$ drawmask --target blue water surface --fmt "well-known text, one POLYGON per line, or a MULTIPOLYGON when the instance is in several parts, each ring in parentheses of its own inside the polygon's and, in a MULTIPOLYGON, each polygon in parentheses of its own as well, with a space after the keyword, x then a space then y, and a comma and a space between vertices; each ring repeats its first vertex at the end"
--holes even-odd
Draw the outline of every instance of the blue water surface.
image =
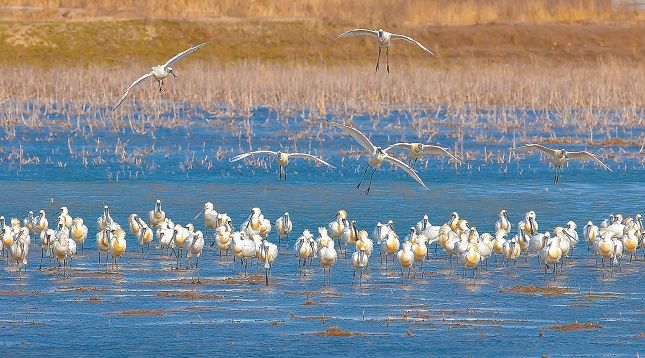
MULTIPOLYGON (((617 122, 615 132, 624 142, 615 146, 553 144, 572 150, 586 149, 599 154, 614 172, 605 171, 593 165, 573 162, 562 173, 560 184, 552 185, 553 169, 538 155, 518 151, 509 158, 509 148, 523 144, 523 139, 586 137, 578 127, 552 114, 516 110, 526 125, 507 131, 487 124, 487 112, 466 123, 442 109, 418 113, 394 112, 387 116, 354 115, 352 122, 382 146, 398 141, 423 141, 448 147, 466 160, 460 167, 442 157, 414 163, 428 187, 427 191, 402 172, 385 166, 376 174, 370 196, 353 189, 367 162, 354 153, 362 150, 353 139, 326 125, 325 120, 348 120, 344 117, 310 118, 305 112, 288 119, 267 108, 257 108, 250 118, 221 119, 192 107, 183 114, 190 125, 147 128, 136 134, 126 125, 116 131, 110 126, 96 128, 70 118, 71 128, 60 125, 69 120, 56 112, 47 114, 50 124, 36 129, 23 125, 2 130, 0 178, 3 189, 0 215, 23 218, 29 210, 45 209, 51 224, 60 206, 68 206, 72 215, 83 217, 91 229, 87 243, 65 278, 47 257, 40 271, 40 246, 32 246, 26 274, 2 258, 0 276, 0 351, 2 356, 78 355, 83 356, 283 355, 314 356, 346 355, 503 356, 634 356, 645 353, 645 298, 643 250, 631 263, 627 258, 613 271, 601 268, 582 240, 557 277, 543 271, 533 256, 518 261, 515 270, 493 260, 464 280, 459 267, 452 271, 444 254, 438 251, 411 282, 401 276, 398 266, 382 266, 376 249, 363 280, 353 279, 351 261, 341 252, 329 286, 323 285, 322 271, 317 262, 301 271, 292 249, 293 240, 306 228, 315 233, 342 207, 361 228, 371 231, 378 221, 393 220, 401 239, 425 213, 436 226, 447 221, 454 210, 482 232, 492 232, 499 209, 506 209, 515 224, 533 209, 542 232, 575 220, 580 236, 587 221, 598 223, 612 213, 634 215, 645 210, 645 172, 641 150, 644 127, 623 128, 617 122), (283 242, 268 285, 264 284, 264 268, 253 266, 246 279, 239 265, 208 246, 200 258, 201 285, 195 282, 195 270, 174 269, 175 261, 152 247, 150 256, 140 253, 135 237, 127 236, 128 250, 117 271, 98 264, 94 224, 104 204, 110 206, 113 217, 126 228, 130 213, 145 215, 159 198, 167 215, 177 223, 193 222, 204 231, 202 218, 194 219, 207 200, 213 202, 217 211, 229 213, 237 227, 252 207, 259 207, 272 222, 288 210, 294 222, 294 233, 288 244, 283 242), (263 157, 231 164, 227 159, 241 152, 259 149, 299 151, 320 155, 337 169, 320 168, 310 162, 291 160, 286 182, 279 182, 276 163, 263 157), (562 287, 558 294, 527 294, 508 292, 515 286, 562 287), (590 322, 600 326, 587 330, 560 331, 552 327, 573 322, 590 322), (328 337, 314 335, 336 325, 354 336, 328 337), (553 123, 552 132, 542 131, 541 120, 553 123), (428 123, 421 132, 414 128, 416 122, 428 123)), ((145 118, 134 115, 135 124, 145 118)))

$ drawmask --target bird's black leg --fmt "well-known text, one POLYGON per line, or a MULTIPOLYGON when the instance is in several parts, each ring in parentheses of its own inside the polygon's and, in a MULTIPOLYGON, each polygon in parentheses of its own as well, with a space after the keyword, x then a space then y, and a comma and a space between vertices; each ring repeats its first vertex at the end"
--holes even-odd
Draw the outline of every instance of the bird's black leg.
POLYGON ((378 72, 379 68, 380 57, 381 53, 381 47, 379 47, 378 50, 377 64, 376 65, 375 72, 378 72))
POLYGON ((370 179, 368 187, 366 190, 365 195, 367 196, 369 194, 371 187, 372 182, 374 175, 377 170, 378 169, 374 169, 370 177, 370 179))
POLYGON ((556 168, 556 179, 555 183, 558 184, 559 182, 560 172, 560 168, 556 168))
POLYGON ((387 47, 386 50, 386 67, 388 75, 390 73, 389 64, 389 47, 387 47))
POLYGON ((365 176, 366 175, 369 168, 369 166, 367 166, 359 182, 356 187, 357 191, 359 189, 365 176))

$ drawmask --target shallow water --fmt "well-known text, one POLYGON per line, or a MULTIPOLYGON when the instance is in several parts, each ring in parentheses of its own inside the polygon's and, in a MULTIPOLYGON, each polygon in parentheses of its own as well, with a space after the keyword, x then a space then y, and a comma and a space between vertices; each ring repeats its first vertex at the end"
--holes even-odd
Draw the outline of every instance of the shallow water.
MULTIPOLYGON (((514 224, 529 210, 536 211, 541 232, 574 219, 582 237, 582 225, 618 212, 631 216, 643 211, 645 198, 642 156, 629 155, 610 161, 614 173, 575 163, 564 171, 559 185, 552 185, 552 170, 536 155, 500 163, 483 160, 484 146, 488 152, 507 153, 514 136, 546 136, 544 132, 506 133, 501 141, 485 145, 474 136, 488 130, 474 125, 466 128, 462 146, 477 156, 455 170, 444 158, 416 164, 430 190, 424 191, 400 171, 380 170, 368 198, 353 188, 364 168, 364 159, 340 159, 338 149, 358 148, 352 139, 330 131, 317 138, 311 132, 320 125, 296 120, 277 120, 269 110, 258 110, 250 121, 253 149, 290 144, 289 149, 317 152, 339 168, 328 170, 295 161, 290 163, 287 183, 278 183, 276 167, 263 160, 230 164, 226 158, 248 148, 248 138, 236 134, 237 129, 199 120, 192 129, 161 129, 144 135, 96 130, 92 136, 70 135, 75 158, 68 155, 68 133, 55 128, 16 128, 16 137, 5 142, 0 176, 4 190, 1 215, 24 217, 27 211, 43 208, 51 217, 62 204, 69 207, 72 215, 84 217, 91 231, 83 254, 75 259, 68 278, 58 277, 55 269, 38 270, 40 249, 32 246, 27 273, 18 273, 10 266, 0 273, 0 350, 8 355, 69 354, 93 355, 98 346, 102 355, 175 355, 191 351, 202 352, 306 355, 412 353, 431 355, 535 356, 540 354, 577 356, 596 355, 634 356, 645 351, 645 288, 642 284, 645 261, 639 249, 639 259, 611 272, 598 267, 582 240, 557 277, 544 273, 533 256, 518 261, 516 270, 496 266, 494 260, 465 280, 458 269, 452 274, 443 253, 432 257, 424 266, 425 278, 403 280, 397 267, 386 269, 379 263, 378 248, 370 260, 370 272, 353 284, 351 263, 341 255, 332 272, 331 286, 324 286, 318 263, 300 273, 290 246, 303 229, 326 225, 338 209, 345 208, 360 228, 371 231, 377 222, 392 219, 401 238, 427 212, 433 225, 443 223, 456 210, 481 232, 491 232, 499 210, 505 208, 514 224), (159 197, 167 214, 177 223, 195 222, 203 230, 201 219, 193 220, 205 201, 212 201, 218 211, 228 212, 237 226, 255 205, 272 221, 289 210, 295 226, 288 250, 283 242, 267 288, 264 284, 264 269, 252 266, 246 279, 238 264, 206 247, 200 261, 201 284, 195 284, 193 270, 173 270, 174 261, 153 248, 150 257, 138 253, 136 239, 128 236, 128 251, 117 272, 106 273, 106 265, 97 263, 93 225, 104 204, 110 205, 112 216, 125 227, 129 213, 145 214, 159 197), (508 292, 511 287, 528 285, 565 288, 553 294, 527 294, 508 292), (599 324, 601 328, 565 331, 548 328, 577 321, 599 324), (9 153, 22 145, 24 156, 39 156, 40 164, 20 164, 9 153), (358 335, 350 337, 322 337, 313 335, 335 326, 358 335), (130 161, 136 150, 150 150, 138 163, 130 161), (81 151, 90 151, 88 168, 83 167, 81 151), (126 143, 125 156, 115 149, 115 143, 126 143), (91 164, 98 155, 105 161, 91 164)), ((375 144, 416 138, 404 113, 381 119, 373 129, 368 116, 355 117, 355 124, 369 132, 375 144)), ((455 136, 454 118, 438 116, 439 133, 431 141, 451 148, 462 145, 455 136)), ((626 139, 642 139, 644 128, 616 129, 626 139)), ((576 136, 575 130, 555 127, 558 136, 576 136)), ((638 153, 639 147, 622 146, 628 153, 638 153)), ((608 147, 606 152, 620 154, 618 147, 608 147)))

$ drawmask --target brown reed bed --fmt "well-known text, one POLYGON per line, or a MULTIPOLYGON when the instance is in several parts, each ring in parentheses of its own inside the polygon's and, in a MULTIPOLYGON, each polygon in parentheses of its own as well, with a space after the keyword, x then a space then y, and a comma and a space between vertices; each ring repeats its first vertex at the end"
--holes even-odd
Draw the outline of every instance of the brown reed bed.
POLYGON ((642 108, 645 101, 645 64, 615 60, 576 64, 513 63, 504 65, 483 64, 474 60, 469 65, 458 68, 398 67, 389 77, 383 73, 374 73, 371 67, 358 65, 326 67, 304 64, 280 64, 251 61, 223 65, 188 62, 177 68, 180 79, 167 81, 166 92, 160 94, 150 80, 134 90, 119 110, 113 113, 109 109, 133 79, 148 68, 140 63, 122 69, 102 66, 40 68, 27 65, 1 66, 0 89, 0 123, 10 135, 14 127, 56 127, 63 131, 78 131, 80 127, 96 128, 109 127, 140 132, 159 126, 184 126, 189 124, 188 118, 179 115, 181 109, 201 108, 210 116, 232 120, 221 124, 241 133, 247 130, 234 118, 247 117, 258 107, 267 107, 277 111, 279 119, 299 114, 303 119, 314 119, 331 114, 343 117, 359 113, 386 115, 395 109, 411 112, 413 125, 424 131, 432 129, 433 112, 441 110, 462 120, 460 126, 479 128, 496 127, 508 130, 525 126, 525 119, 515 113, 518 107, 530 113, 548 109, 557 115, 557 120, 543 120, 536 124, 549 133, 555 125, 573 125, 586 137, 593 131, 612 126, 618 122, 622 126, 643 126, 642 108), (134 120, 132 114, 135 109, 140 110, 145 120, 134 120), (485 121, 477 120, 476 111, 486 110, 485 121), (48 113, 62 116, 63 120, 47 120, 48 113), (425 111, 427 120, 414 115, 425 111), (171 120, 160 118, 161 113, 170 116, 171 120), (25 104, 33 104, 36 111, 29 109, 25 104), (309 110, 308 116, 303 117, 302 110, 309 110), (614 110, 613 118, 606 114, 614 110))

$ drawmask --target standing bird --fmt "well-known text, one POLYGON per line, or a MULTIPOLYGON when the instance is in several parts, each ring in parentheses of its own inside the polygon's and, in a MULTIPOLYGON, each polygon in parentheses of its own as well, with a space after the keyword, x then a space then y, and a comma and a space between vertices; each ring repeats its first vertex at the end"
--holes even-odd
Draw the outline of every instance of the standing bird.
POLYGON ((98 262, 100 265, 101 259, 101 254, 103 251, 106 255, 106 262, 109 256, 110 244, 112 233, 111 229, 105 229, 97 232, 96 237, 98 256, 98 262))
POLYGON ((400 160, 391 156, 381 149, 381 147, 374 146, 370 140, 361 132, 351 125, 330 121, 330 123, 346 132, 359 142, 359 144, 369 151, 370 155, 368 162, 369 166, 367 166, 356 188, 359 189, 367 172, 371 166, 374 168, 370 177, 370 181, 365 194, 368 195, 370 190, 374 174, 381 166, 384 161, 395 167, 398 167, 402 169, 427 190, 428 189, 416 172, 415 170, 400 160))
POLYGON ((268 285, 269 283, 269 275, 273 264, 278 254, 278 249, 277 245, 269 242, 268 240, 264 239, 261 244, 260 249, 260 253, 259 260, 264 262, 265 274, 265 284, 268 285))
POLYGON ((58 263, 57 267, 60 272, 61 262, 63 266, 63 276, 65 276, 65 271, 67 264, 69 245, 68 239, 69 237, 67 233, 63 222, 61 221, 58 225, 56 236, 53 244, 52 251, 58 263))
POLYGON ((206 229, 206 240, 208 237, 209 231, 213 233, 213 236, 215 236, 215 231, 219 225, 218 221, 218 217, 219 213, 214 210, 214 206, 212 202, 206 202, 204 205, 204 222, 206 229))
POLYGON ((205 243, 204 240, 203 233, 198 230, 191 234, 190 238, 184 241, 184 250, 189 261, 189 266, 193 265, 192 264, 193 257, 195 257, 195 267, 197 274, 197 282, 200 283, 199 274, 199 258, 202 252, 205 243))
POLYGON ((476 273, 476 269, 479 264, 481 257, 479 249, 480 244, 476 242, 469 243, 467 249, 462 253, 460 258, 463 268, 463 273, 466 278, 467 269, 472 269, 473 273, 473 279, 475 279, 476 273))
POLYGON ((346 226, 348 226, 347 218, 347 214, 346 210, 340 209, 334 217, 334 221, 330 222, 328 225, 328 233, 331 238, 335 240, 338 244, 340 250, 340 240, 343 235, 346 226))
POLYGON ((556 235, 547 242, 547 243, 539 257, 542 264, 545 265, 545 274, 546 274, 548 267, 551 266, 553 267, 554 279, 557 272, 557 264, 561 259, 563 254, 559 243, 560 237, 556 235))
POLYGON ((58 217, 59 222, 63 222, 64 226, 69 229, 70 229, 73 223, 73 218, 69 215, 69 211, 67 207, 61 207, 60 210, 59 219, 58 217))
POLYGON ((519 257, 521 253, 521 249, 518 243, 518 237, 514 236, 511 240, 504 243, 503 249, 503 253, 507 263, 509 267, 512 260, 514 268, 515 267, 516 261, 518 257, 519 257))
POLYGON ((30 239, 29 235, 29 231, 26 227, 22 227, 10 246, 11 257, 15 260, 19 272, 22 264, 25 268, 26 272, 27 259, 29 250, 30 239))
POLYGON ((588 222, 583 228, 583 236, 587 242, 588 247, 588 251, 589 249, 593 244, 596 240, 596 239, 599 235, 599 229, 598 227, 594 225, 592 221, 588 221, 588 222))
POLYGON ((14 240, 14 237, 12 232, 10 226, 7 226, 6 223, 4 216, 0 216, 0 240, 2 243, 3 250, 3 254, 5 254, 5 249, 9 250, 14 240))
POLYGON ((139 217, 137 216, 136 220, 138 221, 139 225, 139 231, 136 237, 141 248, 142 254, 144 246, 146 246, 148 255, 150 254, 150 243, 152 243, 154 237, 152 229, 139 217))
POLYGON ((419 42, 408 36, 388 32, 381 29, 377 30, 361 29, 360 28, 347 31, 340 34, 333 38, 333 40, 350 36, 358 36, 371 35, 376 37, 378 48, 378 55, 375 72, 379 70, 380 57, 382 48, 386 48, 386 64, 388 75, 390 71, 389 66, 389 48, 391 45, 392 40, 403 40, 416 45, 428 53, 436 58, 437 56, 430 50, 419 42))
POLYGON ((498 216, 499 218, 495 225, 495 230, 496 232, 502 230, 504 230, 506 234, 510 233, 510 232, 512 225, 509 219, 508 218, 508 214, 506 210, 502 209, 499 213, 498 216))
POLYGON ((317 258, 317 244, 309 230, 305 229, 303 232, 302 236, 299 237, 294 246, 295 255, 298 257, 300 273, 302 276, 302 268, 304 268, 308 260, 310 267, 313 260, 313 258, 317 258))
POLYGON ((278 239, 279 244, 282 237, 286 237, 286 241, 288 246, 288 237, 292 230, 293 226, 288 212, 285 212, 283 216, 277 219, 275 223, 278 239))
MULTIPOLYGON (((396 233, 389 224, 384 227, 388 227, 384 238, 382 235, 379 235, 380 239, 376 243, 381 245, 380 250, 381 255, 385 257, 385 265, 386 271, 388 268, 388 260, 390 255, 394 259, 394 255, 399 251, 400 245, 400 241, 396 233)), ((383 229, 378 230, 382 231, 383 229)))
POLYGON ((84 249, 84 243, 86 239, 88 234, 88 230, 87 226, 83 222, 83 218, 78 217, 73 220, 73 224, 71 230, 71 236, 77 245, 80 245, 82 250, 84 249))
POLYGON ((319 246, 319 254, 318 254, 321 266, 323 267, 323 284, 325 283, 325 279, 328 275, 328 277, 326 281, 329 285, 331 282, 331 267, 335 264, 337 257, 337 252, 334 247, 334 241, 330 239, 319 246))
POLYGON ((162 224, 165 221, 166 215, 161 206, 161 202, 158 198, 156 201, 155 208, 151 211, 150 211, 148 216, 149 220, 148 223, 150 227, 155 228, 162 224))
POLYGON ((104 207, 103 214, 98 218, 97 219, 97 227, 98 231, 102 231, 107 230, 111 228, 114 222, 110 215, 109 210, 109 208, 106 204, 104 207))
POLYGON ((34 224, 34 231, 35 235, 41 235, 42 232, 48 229, 48 221, 44 210, 40 210, 38 215, 35 219, 34 224))
POLYGON ((159 92, 163 92, 164 79, 171 73, 175 79, 179 78, 175 74, 171 66, 190 54, 205 46, 208 42, 204 42, 177 54, 162 65, 153 66, 149 72, 135 80, 126 90, 112 110, 116 110, 129 94, 130 90, 145 80, 150 77, 154 77, 154 82, 159 83, 159 92))
POLYGON ((239 161, 252 155, 259 154, 266 154, 274 156, 278 163, 279 167, 279 179, 283 179, 283 177, 286 182, 286 174, 287 176, 286 167, 289 162, 289 158, 300 158, 315 161, 316 163, 324 165, 330 168, 334 168, 334 166, 319 158, 310 154, 302 153, 285 153, 280 151, 276 152, 268 150, 259 150, 241 154, 234 157, 229 160, 231 162, 239 161))
POLYGON ((118 264, 117 260, 125 253, 127 245, 125 238, 126 234, 124 230, 120 227, 115 227, 117 228, 112 229, 110 237, 109 248, 109 252, 113 259, 114 265, 118 272, 118 264))
MULTIPOLYGON (((231 242, 233 231, 230 225, 230 219, 228 219, 227 225, 223 225, 219 226, 216 230, 216 235, 214 243, 216 243, 218 247, 220 258, 222 255, 222 251, 224 251, 228 257, 228 253, 231 242)), ((212 243, 211 246, 215 246, 212 243)))
POLYGON ((639 243, 639 239, 637 235, 638 228, 633 225, 628 228, 626 228, 625 233, 621 239, 624 250, 630 255, 629 257, 630 263, 636 256, 636 251, 638 247, 639 243))
POLYGON ((549 159, 555 167, 555 171, 554 184, 558 183, 562 166, 570 159, 574 159, 583 161, 590 160, 595 161, 598 165, 607 170, 612 171, 609 167, 588 151, 567 151, 564 149, 553 149, 537 144, 529 144, 519 147, 525 149, 532 150, 536 149, 552 157, 549 159))
POLYGON ((30 234, 35 232, 35 219, 33 211, 30 210, 27 215, 28 216, 23 219, 23 226, 28 228, 30 232, 30 234))
POLYGON ((359 270, 359 285, 362 285, 363 270, 367 267, 369 258, 365 251, 365 249, 362 245, 359 250, 354 252, 352 256, 352 265, 354 269, 352 283, 356 274, 356 270, 359 270))
POLYGON ((414 263, 414 255, 412 251, 412 243, 409 241, 405 241, 402 246, 402 249, 397 252, 397 256, 401 270, 408 268, 408 279, 412 278, 411 277, 411 269, 414 263))
POLYGON ((400 148, 407 149, 409 152, 408 156, 410 164, 411 165, 413 161, 415 162, 422 158, 426 155, 447 155, 458 164, 462 164, 462 161, 456 156, 449 152, 448 148, 445 148, 438 146, 420 143, 402 143, 396 143, 385 148, 383 151, 387 153, 392 149, 400 148))

